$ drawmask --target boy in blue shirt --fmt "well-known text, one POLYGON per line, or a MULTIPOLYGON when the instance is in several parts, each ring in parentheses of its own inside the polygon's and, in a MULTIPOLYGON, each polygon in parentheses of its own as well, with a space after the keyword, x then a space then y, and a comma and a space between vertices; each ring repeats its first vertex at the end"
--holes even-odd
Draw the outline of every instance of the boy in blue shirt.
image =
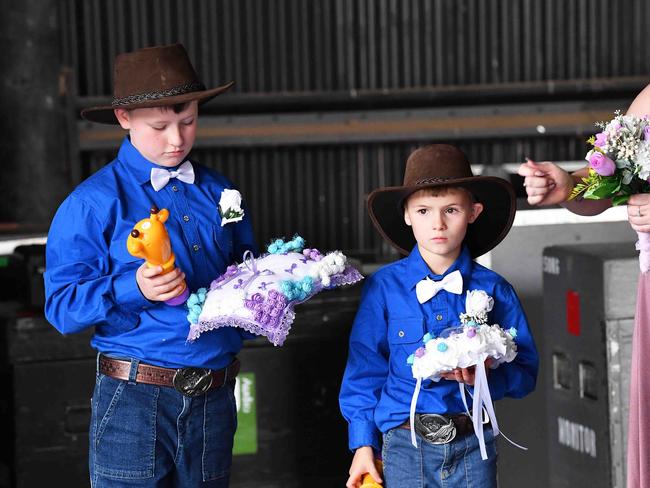
POLYGON ((187 158, 195 139, 199 104, 207 101, 231 87, 232 83, 207 90, 197 76, 182 44, 148 48, 116 56, 114 68, 114 99, 111 105, 85 109, 81 115, 89 121, 117 124, 130 132, 122 143, 116 159, 80 184, 59 207, 48 234, 45 277, 47 318, 61 333, 68 334, 95 327, 91 344, 99 353, 90 429, 89 463, 92 486, 130 487, 179 486, 227 487, 236 421, 234 382, 240 366, 236 358, 246 334, 235 328, 217 329, 189 346, 185 341, 189 330, 186 307, 165 304, 183 291, 183 279, 191 291, 207 285, 247 250, 256 251, 249 215, 228 222, 220 217, 219 205, 223 191, 234 187, 226 177, 187 158), (127 239, 135 223, 164 207, 170 211, 166 225, 176 259, 176 270, 162 275, 162 267, 150 268, 127 251, 127 239))
POLYGON ((514 361, 489 371, 488 380, 492 398, 522 397, 534 390, 538 367, 538 355, 523 311, 513 288, 502 277, 472 260, 499 244, 511 227, 515 210, 514 193, 509 183, 499 178, 473 176, 469 162, 461 151, 450 145, 432 145, 413 151, 407 162, 403 186, 378 189, 370 194, 368 204, 371 219, 382 236, 407 257, 382 268, 367 279, 351 335, 348 361, 340 393, 341 410, 349 425, 349 448, 355 452, 346 487, 358 488, 365 472, 380 481, 381 476, 374 464, 375 454, 381 451, 386 488, 407 488, 425 486, 466 487, 496 487, 496 451, 493 432, 487 425, 484 434, 489 459, 482 461, 471 419, 466 415, 457 382, 474 385, 475 368, 458 369, 444 374, 441 382, 423 381, 416 407, 417 448, 411 444, 409 414, 410 403, 416 383, 407 360, 422 344, 422 338, 427 332, 436 338, 443 329, 460 325, 459 316, 465 309, 465 295, 468 290, 483 290, 495 300, 487 322, 516 330, 517 355, 514 361), (418 284, 427 278, 446 283, 428 294, 418 284))

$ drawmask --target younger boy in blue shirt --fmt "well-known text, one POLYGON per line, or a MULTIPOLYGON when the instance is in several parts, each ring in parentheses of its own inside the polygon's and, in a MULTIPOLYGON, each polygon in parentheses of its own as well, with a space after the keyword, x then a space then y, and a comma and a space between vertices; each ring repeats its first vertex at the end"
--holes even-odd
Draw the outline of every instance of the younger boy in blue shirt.
POLYGON ((381 477, 374 464, 375 453, 381 450, 386 488, 405 488, 425 486, 466 487, 497 487, 496 452, 492 430, 487 425, 484 434, 489 459, 482 461, 471 420, 466 413, 457 382, 474 385, 475 368, 458 369, 444 374, 441 382, 423 381, 416 407, 417 448, 411 445, 409 407, 416 383, 406 359, 420 347, 426 332, 436 338, 444 329, 459 325, 459 315, 465 311, 465 295, 467 290, 483 290, 494 299, 494 306, 488 317, 488 323, 516 329, 517 356, 514 361, 489 371, 488 380, 492 398, 522 397, 534 390, 538 367, 538 355, 523 311, 513 288, 499 275, 472 261, 499 244, 511 227, 515 210, 514 192, 507 181, 493 177, 473 177, 469 162, 461 151, 450 145, 431 145, 414 151, 407 161, 403 186, 378 189, 371 193, 368 204, 371 219, 383 237, 407 257, 384 267, 367 279, 351 335, 349 355, 340 394, 341 411, 349 424, 349 448, 355 452, 347 488, 359 488, 363 474, 369 473, 378 481, 381 477), (424 295, 417 284, 427 278, 447 283, 438 290, 424 295))
POLYGON ((231 87, 232 83, 208 90, 200 82, 181 44, 143 49, 116 57, 114 69, 114 99, 111 105, 85 109, 81 115, 88 120, 120 125, 130 133, 123 141, 116 159, 79 185, 59 207, 48 234, 45 277, 47 318, 62 334, 72 333, 95 327, 91 345, 98 350, 98 369, 92 403, 89 460, 91 486, 138 487, 168 486, 227 487, 236 421, 236 409, 233 391, 239 364, 236 358, 245 333, 230 327, 214 330, 189 346, 186 342, 189 327, 186 307, 163 303, 182 294, 184 279, 191 291, 206 286, 247 250, 256 251, 249 215, 228 221, 220 216, 219 207, 224 190, 235 190, 229 179, 186 158, 195 141, 199 105, 231 87), (151 207, 170 210, 166 224, 175 257, 176 270, 161 275, 162 267, 150 268, 127 251, 127 240, 136 222, 149 216, 151 207))

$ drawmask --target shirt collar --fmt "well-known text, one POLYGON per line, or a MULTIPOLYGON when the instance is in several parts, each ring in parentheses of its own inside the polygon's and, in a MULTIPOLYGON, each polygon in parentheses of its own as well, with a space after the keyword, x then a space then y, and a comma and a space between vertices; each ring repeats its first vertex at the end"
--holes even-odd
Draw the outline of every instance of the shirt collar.
POLYGON ((428 276, 433 280, 437 281, 454 271, 459 270, 465 279, 470 273, 473 262, 468 248, 464 243, 458 257, 446 271, 443 275, 438 275, 432 272, 422 257, 419 251, 417 243, 406 259, 407 263, 407 283, 411 290, 415 288, 416 284, 423 279, 428 276))
MULTIPOLYGON (((180 164, 176 167, 166 167, 160 166, 146 159, 131 142, 128 136, 126 135, 119 150, 117 159, 121 162, 134 177, 141 186, 146 183, 150 183, 151 175, 151 169, 156 168, 161 168, 171 171, 177 169, 180 164)), ((195 175, 195 185, 198 181, 197 167, 193 163, 195 175)))

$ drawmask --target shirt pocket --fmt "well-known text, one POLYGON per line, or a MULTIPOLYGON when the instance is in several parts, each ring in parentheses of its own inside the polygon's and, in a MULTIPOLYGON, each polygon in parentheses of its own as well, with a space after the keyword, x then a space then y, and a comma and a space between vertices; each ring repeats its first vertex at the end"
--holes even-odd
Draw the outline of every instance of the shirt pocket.
POLYGON ((388 335, 388 342, 393 345, 412 344, 420 341, 424 334, 424 322, 423 318, 410 317, 408 318, 389 318, 388 335))
POLYGON ((412 375, 407 360, 408 356, 421 346, 424 333, 424 318, 405 317, 403 318, 389 318, 388 333, 388 340, 393 371, 396 371, 400 377, 405 377, 410 378, 412 375))
POLYGON ((227 226, 213 225, 213 239, 216 252, 223 262, 224 269, 235 261, 235 259, 242 259, 234 256, 233 245, 233 230, 227 226))

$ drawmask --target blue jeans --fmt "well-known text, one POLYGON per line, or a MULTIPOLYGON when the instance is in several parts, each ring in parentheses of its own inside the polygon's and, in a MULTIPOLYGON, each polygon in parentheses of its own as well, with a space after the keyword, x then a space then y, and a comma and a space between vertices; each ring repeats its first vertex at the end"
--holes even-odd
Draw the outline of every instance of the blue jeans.
POLYGON ((486 429, 484 433, 488 458, 485 462, 481 458, 478 440, 473 433, 455 439, 447 444, 434 445, 417 436, 417 449, 411 443, 410 431, 400 428, 393 428, 383 435, 383 454, 385 488, 497 488, 497 454, 496 443, 491 429, 486 429))
POLYGON ((172 388, 118 380, 98 373, 92 403, 90 434, 89 464, 92 487, 189 487, 224 488, 228 486, 232 455, 233 438, 236 428, 236 408, 234 396, 234 379, 222 387, 209 390, 206 394, 192 398, 186 397, 172 388))

